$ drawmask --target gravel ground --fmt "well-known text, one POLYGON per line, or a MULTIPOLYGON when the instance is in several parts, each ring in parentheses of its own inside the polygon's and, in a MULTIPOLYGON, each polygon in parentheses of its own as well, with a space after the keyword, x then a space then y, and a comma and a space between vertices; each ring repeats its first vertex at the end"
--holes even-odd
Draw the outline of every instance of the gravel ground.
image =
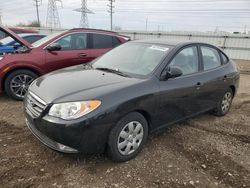
POLYGON ((226 117, 219 118, 209 114, 205 114, 165 129, 162 133, 151 135, 148 140, 144 148, 137 158, 128 162, 116 164, 111 161, 104 155, 93 156, 75 155, 65 155, 57 153, 47 148, 36 139, 34 137, 25 125, 24 120, 22 103, 11 100, 4 95, 0 95, 0 187, 85 187, 172 187, 170 188, 181 187, 250 187, 250 75, 241 75, 241 79, 240 88, 230 112, 226 117))

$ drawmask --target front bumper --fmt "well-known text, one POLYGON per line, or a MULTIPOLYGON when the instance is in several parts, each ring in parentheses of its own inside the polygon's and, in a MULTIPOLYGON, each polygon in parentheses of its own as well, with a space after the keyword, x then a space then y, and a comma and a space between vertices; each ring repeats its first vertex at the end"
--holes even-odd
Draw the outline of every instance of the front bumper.
POLYGON ((75 149, 70 147, 54 141, 49 138, 41 133, 37 128, 36 130, 36 127, 30 123, 28 119, 26 117, 25 122, 26 120, 26 124, 30 130, 36 137, 39 140, 44 144, 50 148, 57 151, 65 153, 78 153, 78 150, 75 149))
POLYGON ((32 118, 25 110, 26 123, 29 128, 34 135, 44 144, 50 148, 57 151, 65 153, 80 153, 91 154, 102 153, 105 151, 106 145, 108 138, 109 132, 113 124, 105 123, 107 122, 105 118, 96 117, 80 119, 73 121, 68 121, 62 120, 58 118, 54 118, 46 115, 38 118, 32 118))

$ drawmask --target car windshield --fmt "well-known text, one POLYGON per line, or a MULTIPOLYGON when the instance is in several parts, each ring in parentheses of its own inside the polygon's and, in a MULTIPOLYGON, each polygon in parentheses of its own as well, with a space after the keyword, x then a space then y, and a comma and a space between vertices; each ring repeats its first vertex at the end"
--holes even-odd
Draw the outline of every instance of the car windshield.
POLYGON ((61 31, 63 32, 57 32, 49 35, 37 41, 32 44, 33 47, 38 47, 50 40, 55 37, 59 35, 65 31, 61 31))
POLYGON ((132 74, 142 76, 148 75, 153 72, 156 67, 161 63, 163 59, 169 51, 169 47, 164 45, 141 43, 131 42, 120 46, 112 50, 104 55, 98 59, 92 64, 93 68, 103 68, 115 70, 121 72, 128 74, 132 74))

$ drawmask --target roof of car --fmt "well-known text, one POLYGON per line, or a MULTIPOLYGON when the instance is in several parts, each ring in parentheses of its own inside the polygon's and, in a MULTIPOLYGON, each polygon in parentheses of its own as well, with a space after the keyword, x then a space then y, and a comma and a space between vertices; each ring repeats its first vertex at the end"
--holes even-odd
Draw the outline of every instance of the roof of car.
POLYGON ((198 42, 192 41, 184 41, 186 40, 182 41, 174 40, 158 39, 145 39, 141 40, 135 40, 131 42, 135 42, 147 43, 154 44, 159 44, 171 46, 177 46, 187 44, 195 44, 198 42))
POLYGON ((19 37, 33 36, 47 36, 43 34, 33 33, 21 33, 17 35, 21 36, 19 37))
POLYGON ((130 40, 130 37, 122 34, 119 34, 118 32, 107 30, 98 29, 86 28, 74 28, 69 30, 68 30, 65 32, 72 31, 77 31, 75 32, 80 31, 91 32, 103 34, 107 34, 114 35, 125 38, 128 40, 130 40))
POLYGON ((118 33, 113 31, 107 30, 98 29, 86 28, 75 28, 68 30, 71 31, 87 31, 102 32, 114 34, 118 34, 118 33))
POLYGON ((16 33, 16 32, 19 33, 38 33, 38 31, 31 29, 16 27, 9 27, 9 29, 16 33))

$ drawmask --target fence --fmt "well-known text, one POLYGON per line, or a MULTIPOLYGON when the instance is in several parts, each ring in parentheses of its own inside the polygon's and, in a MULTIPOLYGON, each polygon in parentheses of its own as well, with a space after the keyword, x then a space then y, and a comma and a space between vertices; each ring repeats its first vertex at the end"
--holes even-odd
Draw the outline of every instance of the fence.
POLYGON ((162 33, 156 32, 140 32, 126 31, 122 31, 119 33, 132 37, 130 38, 134 40, 143 39, 150 39, 154 38, 163 39, 167 39, 181 41, 185 41, 189 40, 193 41, 209 43, 219 47, 223 49, 225 53, 229 55, 231 58, 236 59, 250 60, 250 35, 236 34, 225 34, 203 33, 171 32, 162 33))
MULTIPOLYGON (((117 31, 121 34, 125 35, 130 36, 132 40, 145 39, 153 39, 151 38, 165 39, 185 41, 189 40, 193 41, 209 43, 219 47, 223 49, 225 53, 229 55, 232 59, 235 59, 250 60, 250 35, 244 34, 232 34, 228 33, 224 34, 212 33, 188 32, 147 32, 127 31, 117 31)), ((53 30, 46 28, 39 28, 40 32, 49 34, 55 32, 60 31, 63 29, 53 30)))

